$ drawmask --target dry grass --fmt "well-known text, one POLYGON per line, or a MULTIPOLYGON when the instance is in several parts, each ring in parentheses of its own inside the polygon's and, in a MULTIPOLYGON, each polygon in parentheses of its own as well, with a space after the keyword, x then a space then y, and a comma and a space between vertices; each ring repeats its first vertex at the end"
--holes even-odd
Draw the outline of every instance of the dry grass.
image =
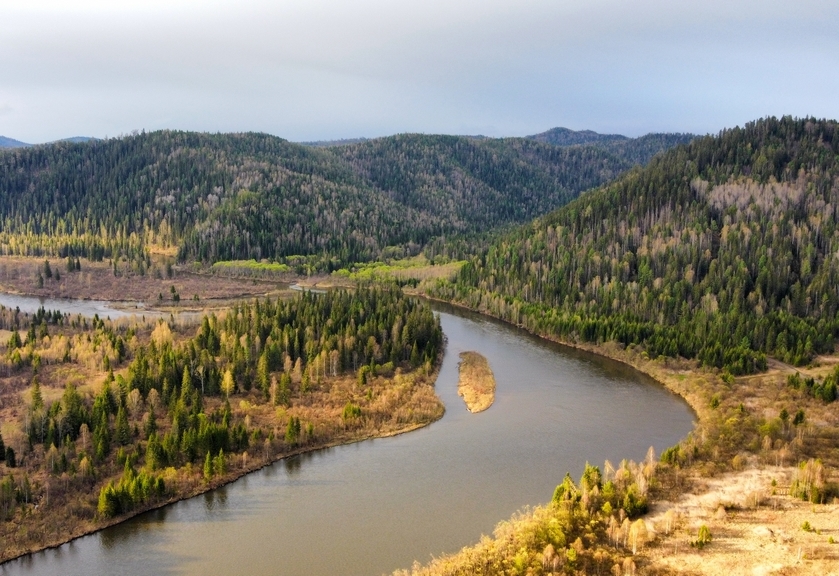
POLYGON ((486 358, 473 350, 460 353, 458 393, 464 400, 469 411, 475 413, 486 410, 494 403, 496 384, 494 376, 486 358))
POLYGON ((795 469, 786 467, 768 467, 727 474, 710 480, 702 480, 695 493, 685 494, 674 502, 658 502, 646 519, 650 530, 659 535, 655 546, 645 553, 649 563, 665 572, 703 575, 734 574, 839 575, 839 543, 830 544, 830 537, 839 542, 839 504, 815 505, 783 495, 778 495, 791 481, 795 469), (690 546, 702 524, 707 525, 713 536, 712 543, 700 550, 690 546), (801 526, 807 521, 814 531, 804 531, 801 526), (774 479, 778 487, 771 486, 774 479))
POLYGON ((195 274, 180 270, 176 267, 172 278, 166 278, 165 265, 160 259, 143 275, 131 273, 127 262, 118 262, 118 275, 114 276, 113 267, 107 262, 81 261, 81 272, 66 272, 66 260, 49 258, 51 270, 60 274, 60 280, 44 278, 43 288, 39 288, 37 277, 44 264, 44 258, 0 257, 0 291, 44 297, 104 300, 116 302, 141 302, 151 306, 164 306, 176 309, 200 309, 208 303, 216 306, 230 299, 259 296, 276 293, 283 286, 277 283, 195 274), (173 302, 171 291, 172 286, 180 296, 180 303, 173 302))

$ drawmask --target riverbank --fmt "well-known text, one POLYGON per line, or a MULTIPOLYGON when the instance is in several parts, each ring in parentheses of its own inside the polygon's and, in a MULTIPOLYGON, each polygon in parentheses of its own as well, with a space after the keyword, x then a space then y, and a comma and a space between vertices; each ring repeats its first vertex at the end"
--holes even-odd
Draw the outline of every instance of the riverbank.
MULTIPOLYGON (((767 373, 737 378, 702 369, 694 362, 677 359, 651 359, 641 350, 611 342, 595 344, 566 341, 543 333, 535 336, 621 362, 649 376, 686 401, 697 415, 694 430, 663 458, 650 489, 650 514, 642 516, 644 541, 627 549, 629 532, 621 528, 622 543, 611 543, 610 554, 621 553, 624 559, 616 558, 620 573, 661 574, 677 571, 698 574, 738 573, 829 574, 839 561, 839 532, 828 521, 839 508, 836 502, 839 458, 839 413, 786 382, 789 375, 799 372, 802 378, 823 378, 836 367, 837 356, 823 357, 807 368, 795 368, 773 361, 767 373), (828 497, 824 504, 804 502, 796 491, 803 485, 797 463, 809 460, 806 472, 828 497), (703 548, 693 547, 699 528, 705 525, 715 537, 703 548), (794 426, 782 415, 800 413, 800 423, 794 426)), ((483 573, 475 568, 493 563, 529 568, 533 574, 548 574, 567 561, 551 547, 543 550, 528 534, 541 531, 550 516, 549 507, 524 512, 497 526, 494 539, 483 536, 481 543, 423 566, 395 574, 422 576, 483 573)), ((607 532, 600 539, 577 541, 568 556, 585 558, 606 571, 611 567, 598 564, 596 558, 605 559, 603 547, 607 532)), ((457 303, 444 303, 475 312, 457 303)), ((477 311, 504 322, 503 318, 477 311)))
MULTIPOLYGON (((394 419, 382 422, 375 430, 364 427, 349 427, 337 435, 321 440, 316 438, 302 446, 287 447, 280 441, 258 447, 255 452, 229 456, 227 472, 207 481, 202 479, 200 469, 189 467, 186 471, 170 469, 164 471, 168 486, 175 486, 175 493, 167 498, 147 503, 125 514, 106 519, 99 517, 67 524, 70 515, 53 505, 36 507, 25 514, 3 524, 2 542, 4 546, 0 550, 0 564, 22 556, 57 547, 123 522, 147 512, 212 491, 284 459, 305 453, 381 438, 393 437, 423 428, 443 417, 445 409, 435 392, 433 384, 439 371, 441 360, 427 373, 420 371, 403 375, 399 374, 388 380, 371 381, 368 389, 377 397, 383 387, 403 386, 402 402, 393 404, 394 419), (408 421, 409 415, 418 417, 420 421, 408 421)), ((86 506, 95 508, 95 494, 88 498, 86 506)), ((78 500, 67 501, 65 508, 79 506, 78 500)), ((292 407, 289 414, 296 413, 292 407)))
MULTIPOLYGON (((442 417, 442 411, 439 417, 422 423, 408 424, 390 429, 383 429, 375 433, 363 434, 334 439, 328 442, 319 443, 277 454, 267 459, 248 459, 245 464, 230 471, 223 476, 214 478, 211 482, 205 483, 197 479, 187 491, 178 493, 166 499, 136 509, 129 513, 103 521, 93 521, 88 524, 75 524, 71 526, 61 526, 60 535, 33 546, 17 546, 18 535, 4 534, 4 546, 0 554, 0 566, 4 563, 23 556, 58 547, 78 539, 124 522, 142 514, 198 496, 232 483, 246 475, 260 470, 287 458, 310 452, 371 440, 391 437, 411 432, 425 427, 442 417)), ((44 518, 42 522, 36 522, 36 529, 45 530, 48 523, 54 522, 52 518, 44 518)), ((32 527, 26 528, 20 527, 30 532, 32 527)))
POLYGON ((494 403, 496 385, 495 378, 486 358, 482 355, 473 351, 460 352, 458 391, 458 395, 462 397, 470 413, 478 413, 486 410, 494 403))
POLYGON ((203 319, 200 329, 170 321, 138 325, 45 314, 33 315, 22 337, 11 331, 0 359, 0 420, 7 453, 0 463, 0 561, 58 545, 145 512, 212 490, 280 459, 305 452, 413 431, 441 418, 445 408, 433 389, 445 347, 441 329, 429 309, 405 298, 398 290, 372 289, 323 296, 314 301, 304 298, 236 304, 236 315, 223 314, 203 319), (369 334, 372 320, 353 314, 371 301, 383 303, 376 320, 405 326, 406 332, 423 333, 425 340, 399 340, 405 351, 391 344, 388 333, 365 338, 365 349, 346 333, 369 334), (396 361, 377 363, 372 355, 385 347, 394 351, 396 361), (329 323, 320 304, 328 303, 329 323), (415 358, 401 362, 413 349, 415 358))

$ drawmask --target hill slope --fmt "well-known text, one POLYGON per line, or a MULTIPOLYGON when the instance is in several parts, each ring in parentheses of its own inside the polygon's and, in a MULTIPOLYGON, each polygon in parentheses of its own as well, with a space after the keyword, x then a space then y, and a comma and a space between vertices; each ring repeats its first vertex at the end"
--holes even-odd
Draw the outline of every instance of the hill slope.
POLYGON ((633 165, 638 164, 643 165, 647 163, 657 154, 678 145, 690 143, 697 135, 682 133, 652 133, 636 138, 629 138, 625 136, 616 134, 601 134, 588 130, 576 131, 566 128, 558 127, 539 134, 528 136, 526 138, 540 142, 562 147, 583 145, 597 147, 628 162, 633 165))
POLYGON ((3 136, 0 136, 0 148, 18 148, 31 146, 31 145, 14 139, 3 136))
POLYGON ((455 283, 437 285, 435 292, 549 335, 595 342, 608 340, 644 345, 651 356, 684 356, 740 374, 764 368, 767 353, 794 364, 806 363, 816 353, 832 350, 839 331, 839 226, 839 132, 836 121, 797 120, 769 118, 698 140, 660 155, 648 164, 507 236, 463 268, 455 283))
POLYGON ((602 150, 587 148, 563 149, 523 139, 481 140, 448 136, 401 135, 332 148, 311 148, 263 134, 203 134, 165 131, 81 144, 68 142, 0 152, 0 252, 36 255, 69 253, 97 258, 120 254, 140 259, 147 245, 177 246, 182 260, 211 262, 221 260, 314 255, 324 270, 342 263, 379 258, 390 246, 397 253, 412 253, 436 236, 475 232, 527 220, 570 201, 582 191, 612 179, 631 165, 602 150))

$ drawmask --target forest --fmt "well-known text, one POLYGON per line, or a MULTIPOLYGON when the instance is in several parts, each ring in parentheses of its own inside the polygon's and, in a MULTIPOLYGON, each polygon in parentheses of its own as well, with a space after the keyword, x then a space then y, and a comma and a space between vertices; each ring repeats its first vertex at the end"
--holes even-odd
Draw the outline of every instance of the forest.
MULTIPOLYGON (((126 258, 140 269, 150 250, 174 250, 182 263, 248 260, 294 263, 295 272, 330 271, 355 262, 415 255, 435 239, 437 254, 463 258, 475 242, 447 244, 446 238, 474 235, 530 220, 570 201, 582 191, 607 182, 637 163, 637 158, 592 146, 560 147, 521 138, 493 139, 407 134, 328 147, 303 146, 264 134, 211 134, 163 131, 81 143, 68 142, 0 151, 0 255, 83 257, 94 260, 126 258)), ((664 137, 641 147, 656 152, 676 143, 664 137)))
POLYGON ((0 435, 6 472, 0 480, 1 559, 12 557, 27 547, 66 539, 68 534, 107 524, 111 519, 200 492, 289 453, 428 424, 443 414, 431 384, 444 341, 439 322, 425 303, 405 297, 397 288, 359 286, 356 290, 319 294, 305 293, 288 300, 255 300, 203 318, 198 325, 179 325, 161 319, 145 323, 92 320, 42 310, 32 316, 3 310, 2 318, 12 329, 0 366, 3 391, 0 403, 18 413, 0 435))
POLYGON ((650 357, 684 357, 738 376, 767 369, 767 355, 801 366, 818 354, 833 351, 839 330, 839 261, 836 256, 839 251, 839 135, 836 122, 784 117, 764 119, 674 148, 618 179, 503 237, 465 264, 454 282, 438 281, 431 291, 435 296, 454 300, 541 333, 566 339, 597 343, 613 340, 625 345, 642 345, 650 357))

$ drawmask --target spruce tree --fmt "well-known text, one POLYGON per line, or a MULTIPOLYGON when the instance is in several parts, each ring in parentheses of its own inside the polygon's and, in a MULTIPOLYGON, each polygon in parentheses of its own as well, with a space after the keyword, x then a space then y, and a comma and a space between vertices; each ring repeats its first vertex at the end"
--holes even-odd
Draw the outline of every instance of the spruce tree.
POLYGON ((120 406, 116 418, 116 438, 120 445, 128 445, 131 439, 131 434, 126 412, 123 406, 120 406))

